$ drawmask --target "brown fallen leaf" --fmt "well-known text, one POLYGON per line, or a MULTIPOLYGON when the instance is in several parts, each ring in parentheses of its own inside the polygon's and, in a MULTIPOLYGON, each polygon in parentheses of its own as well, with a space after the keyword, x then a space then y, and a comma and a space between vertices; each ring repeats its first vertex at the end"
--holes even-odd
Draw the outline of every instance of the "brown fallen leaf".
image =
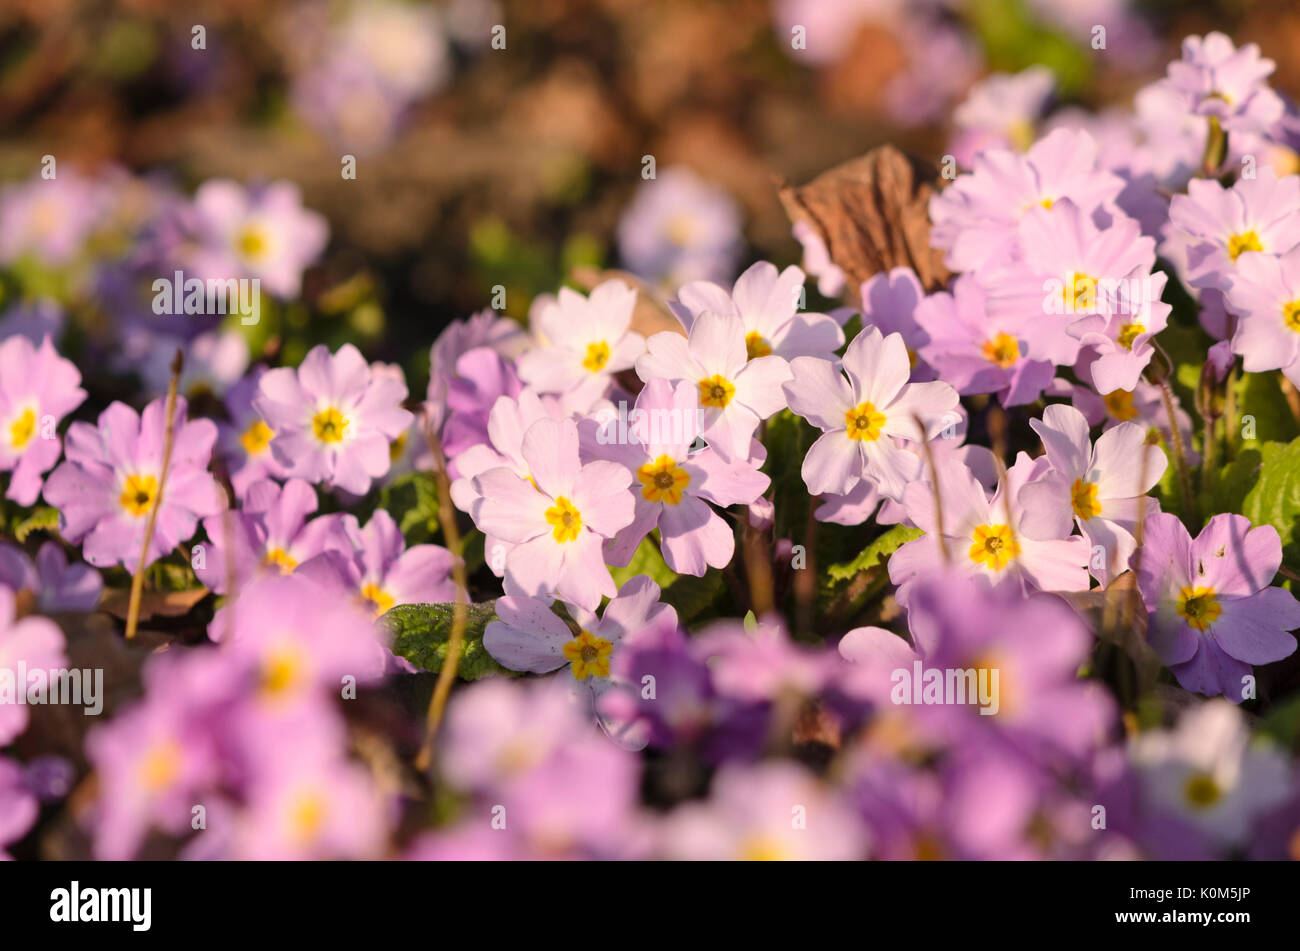
MULTIPOLYGON (((142 621, 153 617, 182 617, 209 592, 205 587, 180 591, 156 592, 145 592, 142 596, 139 616, 142 621)), ((126 620, 130 594, 129 589, 119 588, 110 588, 105 591, 99 607, 121 620, 126 620)))
POLYGON ((938 190, 937 172, 921 160, 910 157, 887 144, 829 170, 802 187, 780 182, 779 197, 792 222, 807 222, 825 242, 832 260, 846 273, 853 293, 874 274, 900 265, 913 268, 927 292, 943 287, 951 273, 942 264, 942 252, 930 246, 929 198, 938 190))

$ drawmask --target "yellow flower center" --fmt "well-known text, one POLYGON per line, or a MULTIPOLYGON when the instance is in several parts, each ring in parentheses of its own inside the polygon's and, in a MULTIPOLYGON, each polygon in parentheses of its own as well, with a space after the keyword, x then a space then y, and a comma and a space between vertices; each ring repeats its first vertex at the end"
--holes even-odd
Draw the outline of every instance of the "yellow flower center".
POLYGON ((266 234, 261 228, 254 226, 248 226, 241 231, 237 240, 238 253, 244 258, 254 260, 261 258, 266 252, 269 244, 266 234))
POLYGON ((1096 279, 1084 273, 1075 271, 1062 292, 1062 296, 1067 312, 1089 312, 1094 308, 1095 302, 1097 283, 1096 279))
POLYGON ((1194 808, 1203 809, 1213 805, 1222 797, 1222 791, 1213 777, 1205 773, 1193 773, 1186 781, 1183 791, 1186 802, 1194 808))
POLYGON ((22 450, 32 438, 36 431, 36 415, 34 410, 29 407, 10 425, 10 438, 12 447, 16 450, 22 450))
POLYGON ((772 350, 770 345, 757 331, 751 331, 746 336, 746 342, 747 358, 751 360, 772 354, 772 350))
POLYGON ((786 861, 786 851, 782 844, 773 838, 759 836, 746 841, 741 849, 741 861, 786 861))
POLYGON ((877 411, 872 402, 864 402, 847 411, 845 415, 847 435, 850 439, 864 441, 874 441, 880 438, 882 428, 886 421, 886 416, 877 411))
POLYGON ((259 419, 252 422, 241 435, 240 442, 248 456, 255 456, 265 451, 275 434, 263 420, 259 419))
POLYGON ((987 524, 976 527, 972 536, 972 544, 969 550, 969 558, 977 564, 983 565, 994 571, 1001 571, 1014 558, 1020 554, 1020 547, 1008 525, 1002 524, 987 524))
POLYGON ((151 475, 132 474, 127 476, 119 500, 122 507, 130 514, 137 517, 145 515, 156 501, 158 486, 156 478, 151 475))
POLYGON ((663 234, 668 242, 678 247, 686 247, 692 240, 696 231, 695 221, 690 215, 683 213, 672 215, 663 225, 663 234))
POLYGON ((1212 587, 1196 586, 1185 586, 1181 590, 1177 603, 1177 611, 1187 622, 1192 627, 1199 631, 1205 631, 1222 614, 1222 608, 1212 587))
POLYGON ((324 825, 328 810, 324 798, 315 792, 305 792, 297 797, 289 813, 290 825, 294 838, 301 843, 312 842, 317 838, 324 825))
POLYGON ((643 486, 642 495, 645 500, 652 502, 666 502, 673 505, 679 504, 682 498, 683 490, 690 484, 690 476, 667 455, 662 455, 652 463, 647 463, 638 468, 637 475, 643 486))
POLYGON ((700 402, 702 406, 725 409, 735 393, 735 386, 723 376, 714 374, 714 376, 700 380, 698 384, 700 402))
POLYGON ((593 373, 598 372, 604 368, 610 357, 610 348, 607 342, 603 340, 587 344, 586 355, 582 364, 584 368, 593 373))
POLYGON ((1106 394, 1103 398, 1108 413, 1114 418, 1121 421, 1129 421, 1136 418, 1139 414, 1135 405, 1132 391, 1118 389, 1106 394))
POLYGON ((562 543, 575 541, 578 537, 583 524, 580 513, 567 498, 562 496, 555 499, 555 504, 545 512, 546 521, 553 527, 553 536, 556 541, 562 543))
POLYGON ((1005 333, 999 333, 983 344, 982 349, 983 355, 990 361, 1003 368, 1009 368, 1018 360, 1021 354, 1020 345, 1017 339, 1005 333))
POLYGON ((305 666, 300 652, 293 646, 285 645, 270 652, 262 662, 260 686, 263 694, 274 697, 290 693, 303 678, 305 666))
POLYGON ((296 568, 299 563, 283 549, 277 547, 267 552, 262 560, 265 567, 277 567, 281 575, 291 574, 296 568))
POLYGON ((1138 323, 1125 323, 1121 328, 1117 340, 1120 346, 1127 350, 1131 350, 1136 337, 1146 331, 1145 325, 1138 323))
POLYGON ((312 420, 314 434, 319 441, 326 443, 336 443, 342 441, 349 421, 339 410, 332 406, 317 413, 312 420))
POLYGON ((407 432, 403 432, 397 438, 390 442, 390 462, 396 463, 405 452, 408 441, 408 436, 407 432))
POLYGON ((1259 237, 1254 230, 1230 236, 1227 245, 1227 253, 1234 263, 1242 253, 1249 251, 1262 252, 1264 249, 1259 237))
POLYGON ((610 659, 613 649, 612 642, 581 630, 575 638, 563 646, 562 653, 571 664, 572 673, 575 679, 582 680, 590 676, 605 677, 610 676, 610 659))
POLYGON ((1098 485, 1076 478, 1071 490, 1071 500, 1074 513, 1078 518, 1086 521, 1102 513, 1102 507, 1098 499, 1098 485))
POLYGON ((1283 310, 1283 318, 1285 326, 1290 330, 1300 333, 1300 299, 1296 299, 1284 305, 1283 310))
POLYGON ((396 599, 390 594, 372 582, 364 585, 361 591, 361 596, 371 606, 372 612, 375 617, 381 616, 393 607, 396 599))
POLYGON ((176 740, 168 740, 152 748, 141 760, 138 775, 141 786, 149 793, 156 794, 168 789, 177 779, 181 769, 182 751, 176 740))

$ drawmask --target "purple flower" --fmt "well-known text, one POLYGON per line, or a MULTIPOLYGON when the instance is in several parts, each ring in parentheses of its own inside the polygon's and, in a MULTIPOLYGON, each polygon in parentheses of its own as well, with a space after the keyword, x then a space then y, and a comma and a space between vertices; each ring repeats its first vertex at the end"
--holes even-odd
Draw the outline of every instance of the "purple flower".
POLYGON ((0 194, 0 261, 10 264, 25 254, 31 254, 45 265, 57 267, 69 263, 81 249, 88 236, 101 222, 107 206, 107 196, 101 183, 79 174, 65 165, 55 178, 34 177, 26 182, 8 185, 0 194))
POLYGON ((282 368, 267 371, 261 378, 252 404, 275 434, 271 446, 275 459, 292 475, 314 483, 325 483, 357 495, 365 494, 374 479, 383 476, 391 466, 390 442, 398 438, 412 422, 413 415, 401 406, 408 393, 404 383, 393 375, 372 369, 353 344, 344 344, 333 356, 324 344, 312 348, 297 370, 282 368))
POLYGON ((793 379, 783 387, 792 410, 824 431, 809 450, 801 469, 810 493, 817 496, 825 492, 845 494, 860 481, 872 481, 885 496, 899 501, 907 484, 921 476, 921 458, 896 444, 894 438, 923 442, 933 437, 953 421, 948 418, 958 403, 957 393, 946 382, 908 383, 910 363, 903 339, 898 333, 884 337, 874 327, 859 334, 849 345, 842 360, 848 382, 831 362, 802 356, 792 361, 793 379))
POLYGON ((1188 195, 1175 195, 1171 201, 1169 223, 1161 253, 1170 256, 1168 245, 1179 241, 1186 245, 1186 271, 1184 277, 1192 287, 1227 290, 1235 276, 1240 256, 1253 252, 1274 255, 1284 254, 1300 243, 1300 177, 1289 175, 1279 179, 1269 168, 1261 168, 1254 179, 1241 178, 1228 190, 1212 179, 1195 179, 1188 182, 1188 195))
POLYGON ((797 221, 793 226, 793 235, 803 248, 803 268, 811 276, 817 279, 819 293, 826 298, 836 298, 842 293, 846 285, 845 273, 831 259, 827 246, 815 229, 807 221, 797 221))
POLYGON ((80 386, 81 376, 74 364, 58 355, 47 336, 38 347, 19 335, 0 341, 0 421, 0 471, 12 471, 5 496, 24 506, 34 505, 41 492, 43 475, 59 460, 61 442, 55 430, 61 420, 85 400, 87 393, 80 386))
POLYGON ((1099 393, 1107 394, 1117 390, 1133 390, 1138 384, 1141 374, 1156 353, 1152 339, 1167 326, 1167 319, 1172 307, 1160 300, 1167 280, 1165 273, 1155 273, 1140 279, 1139 291, 1109 313, 1086 315, 1068 326, 1066 332, 1079 339, 1081 346, 1091 348, 1098 356, 1091 364, 1091 379, 1099 393))
POLYGON ((228 389, 223 402, 231 422, 218 424, 219 432, 218 450, 228 469, 232 485, 238 498, 244 499, 250 486, 267 478, 284 479, 287 475, 285 467, 275 460, 270 446, 275 434, 253 407, 260 381, 267 368, 259 365, 228 389))
POLYGON ((1147 636, 1151 644, 1184 688, 1210 696, 1221 694, 1236 704, 1250 695, 1245 689, 1252 665, 1272 663, 1296 652, 1296 638, 1287 632, 1300 627, 1300 604, 1288 590, 1269 586, 1282 562, 1281 542, 1276 529, 1266 524, 1252 529, 1248 518, 1227 513, 1214 516, 1194 541, 1178 517, 1163 512, 1147 518, 1138 582, 1150 616, 1147 636))
POLYGON ((656 178, 642 182, 632 202, 623 213, 618 225, 619 254, 627 268, 651 282, 675 285, 691 280, 726 280, 733 274, 740 241, 740 214, 734 202, 726 192, 702 180, 686 167, 666 169, 656 178))
POLYGON ((555 594, 571 603, 594 611, 602 595, 612 597, 617 591, 602 556, 602 543, 632 521, 634 510, 630 471, 612 462, 600 461, 580 465, 578 432, 573 422, 543 419, 533 423, 524 435, 521 454, 528 467, 528 480, 506 466, 488 470, 475 477, 474 488, 479 496, 470 512, 479 530, 514 545, 505 557, 504 571, 507 594, 540 597, 555 594))
POLYGON ((642 380, 664 379, 688 381, 698 389, 697 404, 702 414, 701 437, 727 461, 749 458, 753 434, 761 421, 783 408, 786 402, 779 386, 791 378, 788 363, 777 355, 749 356, 744 325, 738 315, 705 313, 692 322, 689 338, 674 332, 659 332, 648 339, 647 352, 636 361, 637 372, 642 380))
POLYGON ((1082 537, 1069 535, 1069 526, 1054 537, 1031 537, 1026 531, 1027 514, 1018 501, 1023 487, 1043 478, 1051 465, 1044 456, 1033 460, 1021 452, 992 499, 967 467, 951 464, 938 469, 938 487, 919 482, 910 483, 902 499, 909 519, 927 534, 902 546, 889 559, 890 580, 900 586, 896 598, 906 606, 914 581, 945 562, 938 538, 942 534, 952 569, 958 574, 978 576, 995 585, 1006 581, 1018 590, 1081 591, 1089 587, 1088 568, 1090 549, 1082 537), (942 507, 942 533, 936 513, 936 503, 942 507))
POLYGON ((529 337, 518 322, 485 308, 467 319, 452 321, 437 337, 430 350, 430 379, 427 395, 429 402, 440 403, 446 399, 449 382, 459 375, 458 364, 462 357, 471 350, 483 347, 490 348, 508 360, 518 356, 529 346, 529 337))
POLYGON ((43 613, 93 611, 98 604, 103 588, 103 580, 99 572, 83 564, 70 564, 62 546, 57 541, 47 541, 39 548, 34 565, 22 549, 10 545, 0 544, 0 585, 7 586, 15 592, 27 590, 37 597, 37 610, 43 613))
POLYGON ((353 547, 346 530, 343 515, 328 515, 309 520, 309 516, 318 509, 318 497, 309 484, 299 479, 290 479, 283 487, 270 480, 257 481, 248 487, 242 508, 223 512, 204 518, 203 527, 210 541, 202 564, 194 569, 200 581, 218 594, 231 594, 229 583, 232 579, 237 591, 261 574, 289 574, 322 552, 333 550, 351 556, 353 547))
POLYGON ((881 271, 862 284, 860 288, 862 327, 875 329, 885 336, 896 333, 901 336, 906 347, 912 369, 911 378, 916 383, 935 379, 932 369, 919 362, 919 353, 931 339, 915 317, 916 308, 926 295, 913 269, 906 267, 896 267, 887 272, 881 271))
POLYGON ((1264 254, 1244 254, 1238 260, 1235 272, 1228 280, 1227 302, 1239 318, 1231 343, 1233 352, 1242 356, 1244 369, 1249 373, 1281 369, 1292 382, 1300 387, 1300 247, 1279 256, 1264 254))
POLYGON ((14 760, 0 757, 0 862, 12 858, 5 851, 5 847, 23 838, 38 818, 40 807, 37 798, 28 787, 22 766, 14 760))
POLYGON ((319 257, 328 240, 328 224, 322 215, 303 208, 297 185, 283 181, 248 190, 234 181, 217 179, 204 182, 196 191, 193 204, 200 246, 189 263, 203 280, 243 276, 260 279, 269 293, 282 297, 295 297, 300 293, 303 270, 319 257))
POLYGON ((153 562, 193 535, 199 518, 219 512, 225 505, 225 494, 206 469, 217 434, 216 425, 205 419, 186 421, 186 402, 178 398, 172 426, 172 452, 164 488, 162 469, 165 440, 164 399, 153 400, 140 415, 124 404, 116 401, 100 414, 97 425, 73 422, 66 436, 66 460, 49 476, 44 491, 45 500, 59 509, 60 534, 71 543, 82 542, 85 560, 100 568, 119 562, 132 572, 136 570, 150 513, 163 495, 146 561, 153 562))
MULTIPOLYGON (((523 386, 512 364, 490 347, 478 347, 465 352, 456 363, 456 375, 448 381, 446 389, 446 420, 442 429, 442 446, 448 460, 454 460, 469 448, 489 442, 488 422, 490 411, 499 397, 517 398, 523 386)), ((422 444, 426 441, 424 433, 417 431, 415 435, 422 444)))
POLYGON ((453 556, 445 547, 424 543, 406 549, 405 540, 393 517, 384 509, 377 509, 365 527, 359 529, 351 517, 344 523, 351 538, 352 557, 344 562, 344 577, 357 597, 377 617, 396 605, 426 602, 449 602, 455 599, 456 587, 451 578, 453 556))
POLYGON ((645 349, 644 337, 629 329, 636 302, 636 291, 622 281, 612 280, 598 285, 587 298, 568 288, 561 288, 555 303, 543 307, 533 323, 539 345, 518 357, 518 371, 521 379, 541 393, 573 393, 578 405, 590 405, 605 395, 614 374, 632 367, 645 349))
POLYGON ((987 150, 975 158, 972 173, 959 175, 952 185, 930 199, 930 213, 933 221, 932 244, 947 251, 945 260, 949 268, 960 271, 976 270, 1006 253, 1019 253, 1017 226, 1028 210, 1042 206, 1050 208, 1055 202, 1068 198, 1083 214, 1102 220, 1116 212, 1115 202, 1125 184, 1120 177, 1098 167, 1098 146, 1086 132, 1058 129, 1037 142, 1024 156, 1005 149, 987 150))
MULTIPOLYGON (((1147 444, 1143 427, 1126 422, 1104 432, 1095 445, 1090 441, 1088 420, 1075 408, 1055 403, 1044 410, 1042 420, 1030 420, 1030 425, 1042 439, 1051 468, 1044 477, 1021 488, 1019 501, 1025 510, 1024 530, 1032 537, 1053 538, 1069 534, 1071 524, 1076 524, 1094 551, 1101 548, 1101 563, 1094 557, 1091 565, 1094 575, 1103 583, 1125 570, 1137 545, 1134 536, 1142 498, 1159 482, 1169 462, 1161 448, 1147 444)), ((1147 500, 1148 511, 1154 511, 1155 500, 1147 500)))
POLYGON ((726 765, 714 776, 708 801, 683 804, 670 815, 659 835, 659 850, 664 858, 684 860, 778 860, 797 861, 820 860, 844 861, 865 858, 869 843, 866 829, 839 793, 822 784, 798 764, 788 761, 773 761, 757 765, 726 765))
POLYGON ((844 343, 844 335, 835 319, 824 314, 799 311, 805 277, 799 268, 791 266, 780 272, 771 263, 760 261, 748 268, 737 280, 731 292, 710 281, 693 281, 682 286, 669 306, 689 333, 695 321, 704 314, 735 315, 740 318, 745 332, 746 351, 750 359, 774 354, 787 360, 800 356, 820 357, 829 361, 844 343))
POLYGON ((972 86, 966 99, 954 109, 953 118, 956 134, 950 147, 960 165, 968 168, 980 152, 990 148, 1013 148, 1023 152, 1033 144, 1035 137, 1035 125, 1043 113, 1051 96, 1055 82, 1052 72, 1039 64, 1016 74, 995 73, 972 86))
POLYGON ((1262 132, 1283 117, 1284 105, 1280 97, 1266 86, 1266 78, 1274 72, 1274 61, 1261 57, 1258 45, 1253 43, 1237 48, 1229 37, 1219 32, 1212 32, 1202 37, 1188 36, 1182 42, 1182 59, 1169 64, 1165 84, 1180 96, 1187 110, 1197 115, 1216 117, 1224 128, 1231 131, 1262 132))
POLYGON ((0 748, 8 745, 27 728, 29 718, 28 705, 16 702, 18 693, 28 691, 29 683, 19 680, 19 665, 24 664, 28 670, 53 670, 66 668, 65 640, 62 630, 51 620, 37 616, 17 618, 15 595, 9 588, 0 585, 0 748))
POLYGON ((658 527, 662 552, 668 566, 675 572, 702 577, 708 567, 725 568, 734 554, 734 530, 711 506, 747 505, 758 499, 771 483, 748 458, 726 463, 713 449, 690 451, 698 432, 698 399, 696 389, 690 382, 671 383, 663 379, 647 382, 628 418, 626 441, 619 441, 615 420, 588 419, 579 424, 586 454, 623 465, 636 476, 634 520, 605 545, 605 559, 611 564, 626 565, 645 536, 658 527))
POLYGON ((951 292, 940 292, 923 299, 915 310, 915 320, 930 339, 920 347, 921 358, 962 395, 996 393, 1002 406, 1012 407, 1035 401, 1052 380, 1053 366, 1049 360, 1030 358, 1028 341, 1032 332, 1030 323, 1046 319, 1042 314, 1029 311, 993 314, 987 312, 986 292, 975 275, 963 274, 955 281, 951 292))

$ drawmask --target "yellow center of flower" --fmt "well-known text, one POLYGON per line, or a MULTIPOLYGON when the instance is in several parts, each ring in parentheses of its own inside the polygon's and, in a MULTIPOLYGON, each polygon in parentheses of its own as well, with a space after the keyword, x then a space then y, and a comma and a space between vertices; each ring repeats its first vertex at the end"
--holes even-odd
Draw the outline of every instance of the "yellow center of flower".
POLYGON ((685 247, 690 243, 696 231, 695 220, 688 214, 680 213, 674 215, 667 219, 663 227, 663 233, 668 242, 678 247, 685 247))
POLYGON ((148 793, 157 794, 169 788, 177 779, 181 771, 182 751, 176 740, 167 740, 153 747, 140 761, 138 776, 141 785, 148 793))
POLYGON ((255 226, 248 226, 241 231, 237 240, 238 253, 244 258, 254 260, 261 258, 266 253, 269 243, 264 230, 255 226))
POLYGON ((575 541, 578 537, 583 524, 580 513, 567 498, 562 496, 555 499, 555 504, 546 510, 545 515, 546 520, 553 527, 553 536, 556 541, 562 543, 575 541))
POLYGON ((757 331, 751 331, 746 336, 745 340, 746 344, 747 356, 750 360, 769 355, 773 352, 770 345, 757 331))
POLYGON ((336 443, 342 441, 349 421, 339 410, 332 406, 317 413, 313 418, 312 422, 314 434, 319 441, 326 443, 336 443))
POLYGON ((584 368, 593 373, 598 372, 604 368, 610 357, 610 348, 607 342, 603 340, 587 344, 586 354, 582 364, 584 368))
POLYGON ((982 345, 982 351, 985 358, 1003 368, 1009 368, 1018 360, 1021 354, 1020 345, 1017 339, 1005 333, 999 333, 982 345))
POLYGON ((773 838, 759 836, 751 839, 744 843, 740 853, 742 861, 786 861, 786 851, 782 844, 773 838))
POLYGON ((32 438, 36 431, 36 415, 34 410, 29 407, 10 425, 10 439, 12 447, 16 450, 22 450, 32 438))
POLYGON ((1192 627, 1199 631, 1205 631, 1222 614, 1222 608, 1212 587, 1196 586, 1185 586, 1181 590, 1177 603, 1177 611, 1187 622, 1192 627))
POLYGON ((305 666, 300 652, 292 645, 283 645, 267 654, 262 663, 260 684, 263 694, 274 697, 290 693, 303 678, 305 666))
POLYGON ((977 564, 983 565, 994 571, 1001 571, 1014 558, 1020 554, 1020 547, 1008 525, 1002 524, 987 524, 976 527, 972 536, 972 544, 969 550, 969 558, 977 564))
POLYGON ((700 380, 698 384, 700 402, 702 406, 723 409, 727 407, 735 392, 735 386, 723 376, 714 374, 714 376, 700 380))
POLYGON ((1114 418, 1121 421, 1129 421, 1136 418, 1139 414, 1135 405, 1132 391, 1118 389, 1106 394, 1103 398, 1108 413, 1114 418))
POLYGON ((252 422, 241 435, 240 442, 248 456, 255 456, 265 451, 275 434, 263 420, 259 419, 252 422))
POLYGON ((1062 295, 1065 306, 1067 312, 1091 311, 1095 304, 1097 283, 1096 279, 1084 273, 1076 271, 1063 289, 1062 295))
POLYGON ((1071 490, 1071 501, 1074 513, 1079 518, 1086 521, 1102 513, 1102 507, 1098 499, 1098 485, 1076 478, 1071 490))
POLYGON ((289 822, 293 837, 300 843, 312 842, 318 837, 324 825, 328 810, 324 798, 316 792, 310 791, 298 795, 289 811, 289 822))
POLYGON ((642 495, 645 500, 652 502, 664 502, 674 505, 679 504, 682 498, 683 490, 690 484, 690 476, 667 455, 662 455, 652 463, 647 463, 638 468, 637 475, 643 486, 642 495))
POLYGON ((394 606, 396 598, 372 582, 364 585, 361 591, 361 596, 371 607, 372 612, 375 617, 381 616, 394 606))
POLYGON ((263 558, 263 565, 267 567, 277 567, 281 575, 291 574, 296 569, 298 562, 283 549, 278 547, 268 551, 263 558))
POLYGON ((154 503, 157 495, 158 486, 156 478, 151 475, 132 474, 126 478, 119 500, 122 507, 133 516, 142 516, 146 514, 154 503))
POLYGON ((408 441, 408 432, 404 432, 391 442, 389 451, 390 457, 390 462, 396 462, 401 458, 405 451, 408 441))
POLYGON ((605 677, 610 676, 610 659, 613 649, 612 642, 581 630, 575 638, 563 646, 562 653, 571 664, 572 673, 575 679, 582 680, 590 676, 605 677))
POLYGON ((846 433, 850 439, 864 441, 873 441, 878 440, 887 417, 876 410, 872 402, 864 402, 847 411, 845 415, 846 425, 846 433))
POLYGON ((1185 800, 1192 807, 1202 809, 1212 806, 1222 797, 1222 791, 1213 777, 1205 773, 1193 773, 1185 782, 1183 791, 1185 800))
POLYGON ((1227 253, 1234 263, 1242 253, 1249 251, 1262 252, 1264 249, 1259 237, 1254 230, 1230 236, 1227 245, 1227 253))
POLYGON ((1131 350, 1136 337, 1146 331, 1145 325, 1138 323, 1127 323, 1122 325, 1117 341, 1120 346, 1127 350, 1131 350))
POLYGON ((1032 123, 1024 119, 1017 119, 1005 126, 1005 133, 1012 146, 1018 151, 1024 152, 1035 143, 1035 131, 1032 123))
POLYGON ((1283 307, 1283 315, 1284 325, 1289 329, 1300 334, 1300 298, 1287 303, 1283 307))

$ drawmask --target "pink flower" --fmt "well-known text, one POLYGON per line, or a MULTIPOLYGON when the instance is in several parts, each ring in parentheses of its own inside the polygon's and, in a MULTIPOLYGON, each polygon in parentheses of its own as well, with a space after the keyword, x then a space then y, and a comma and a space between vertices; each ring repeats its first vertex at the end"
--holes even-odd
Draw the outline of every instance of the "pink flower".
POLYGON ((674 385, 663 379, 647 382, 629 416, 625 443, 618 441, 615 421, 591 419, 579 424, 586 454, 618 463, 634 474, 635 516, 605 547, 605 555, 610 564, 626 565, 645 536, 658 527, 662 552, 669 567, 679 573, 702 576, 708 567, 722 568, 730 562, 734 552, 734 528, 710 506, 748 505, 758 499, 771 483, 748 458, 728 463, 710 448, 690 452, 697 434, 699 410, 696 388, 685 380, 674 385))
POLYGON ((19 692, 26 693, 29 684, 19 679, 19 664, 25 664, 28 670, 54 670, 66 668, 65 639, 62 630, 52 621, 44 617, 34 616, 15 619, 15 595, 8 587, 0 586, 0 749, 8 745, 27 728, 29 718, 28 705, 16 702, 19 692))
POLYGON ((873 481, 888 498, 900 499, 907 484, 921 476, 921 457, 896 444, 893 437, 915 441, 929 440, 954 420, 948 417, 958 403, 957 392, 943 382, 907 384, 911 366, 902 337, 898 333, 884 337, 874 328, 860 333, 849 345, 842 360, 848 382, 830 362, 803 356, 791 362, 794 379, 783 387, 792 410, 824 431, 810 449, 802 465, 802 474, 811 494, 846 493, 860 481, 873 481))
POLYGON ((1264 254, 1243 254, 1238 260, 1235 274, 1230 277, 1227 297, 1228 305, 1240 317, 1232 338, 1232 351, 1243 356, 1243 367, 1248 372, 1264 372, 1280 368, 1293 383, 1300 386, 1300 247, 1279 256, 1264 254))
POLYGON ((80 386, 81 375, 72 363, 58 355, 47 336, 38 348, 24 337, 14 336, 0 341, 0 471, 12 472, 5 496, 24 506, 34 505, 42 490, 42 475, 57 463, 61 450, 61 442, 55 430, 62 419, 83 402, 87 394, 80 386))
POLYGON ((47 541, 39 548, 34 565, 21 548, 0 543, 0 586, 6 586, 16 592, 27 590, 37 597, 38 611, 45 613, 65 611, 74 612, 88 612, 94 610, 98 604, 103 588, 103 580, 99 572, 84 564, 76 563, 70 565, 64 548, 57 541, 47 541))
MULTIPOLYGON (((1043 478, 1022 487, 1018 500, 1025 510, 1024 529, 1031 537, 1056 538, 1069 534, 1071 524, 1077 524, 1091 547, 1103 549, 1101 563, 1092 562, 1093 573, 1102 583, 1125 570, 1136 547, 1134 535, 1140 501, 1162 478, 1168 462, 1161 448, 1147 444, 1144 427, 1124 422, 1102 434, 1095 445, 1090 441, 1088 422, 1076 408, 1056 403, 1044 409, 1042 420, 1030 420, 1030 426, 1041 436, 1051 468, 1043 478)), ((1156 501, 1147 500, 1147 512, 1155 512, 1156 501)))
POLYGON ((475 477, 475 490, 479 496, 470 513, 480 531, 514 545, 505 557, 504 573, 507 594, 537 597, 556 594, 565 600, 594 611, 602 595, 611 597, 617 592, 602 555, 603 543, 632 521, 635 505, 630 491, 631 472, 615 463, 600 461, 580 465, 577 426, 571 421, 543 419, 533 423, 524 435, 521 453, 530 473, 527 481, 506 466, 489 470, 475 477))
POLYGON ((377 509, 365 527, 359 529, 354 518, 348 515, 346 525, 352 548, 351 557, 343 562, 345 578, 361 602, 378 617, 396 605, 425 602, 449 602, 455 599, 456 587, 451 578, 453 559, 452 553, 440 545, 422 544, 406 548, 405 540, 393 517, 384 509, 377 509))
POLYGON ((642 380, 664 379, 688 381, 698 389, 697 404, 703 412, 702 436, 724 459, 731 460, 749 458, 751 439, 759 423, 785 406, 780 386, 791 378, 787 361, 775 355, 749 357, 744 322, 733 314, 703 313, 692 322, 689 339, 671 331, 654 334, 647 342, 647 353, 637 360, 636 369, 642 380))
POLYGON ((636 291, 622 281, 610 280, 598 285, 587 298, 568 288, 561 288, 556 302, 542 308, 533 325, 540 345, 519 357, 518 368, 520 378, 541 393, 572 393, 578 405, 588 405, 605 396, 615 373, 632 367, 645 348, 644 337, 629 329, 637 297, 636 291))
POLYGON ((332 356, 324 344, 311 349, 298 369, 278 368, 263 374, 253 404, 276 435, 271 446, 276 460, 292 475, 314 483, 325 483, 360 496, 370 488, 372 480, 383 476, 391 466, 390 444, 410 426, 414 415, 401 407, 408 389, 395 375, 371 369, 355 346, 346 343, 332 356))
POLYGON ((199 518, 219 512, 227 502, 224 493, 206 469, 217 434, 216 425, 206 418, 186 422, 186 401, 177 399, 170 466, 162 486, 165 399, 154 400, 140 415, 123 403, 113 402, 100 416, 97 425, 74 422, 67 432, 66 459, 48 478, 44 492, 46 500, 60 510, 60 534, 71 543, 82 542, 85 560, 99 568, 119 562, 132 572, 136 569, 150 512, 162 499, 146 561, 154 561, 194 534, 199 518))
POLYGON ((751 358, 774 354, 788 360, 798 356, 814 356, 830 360, 844 342, 844 335, 835 319, 825 314, 799 311, 805 277, 799 268, 791 266, 780 272, 771 263, 760 261, 748 268, 737 280, 731 292, 710 281, 694 281, 683 285, 669 306, 689 333, 696 319, 706 313, 738 316, 743 324, 747 354, 751 358))

